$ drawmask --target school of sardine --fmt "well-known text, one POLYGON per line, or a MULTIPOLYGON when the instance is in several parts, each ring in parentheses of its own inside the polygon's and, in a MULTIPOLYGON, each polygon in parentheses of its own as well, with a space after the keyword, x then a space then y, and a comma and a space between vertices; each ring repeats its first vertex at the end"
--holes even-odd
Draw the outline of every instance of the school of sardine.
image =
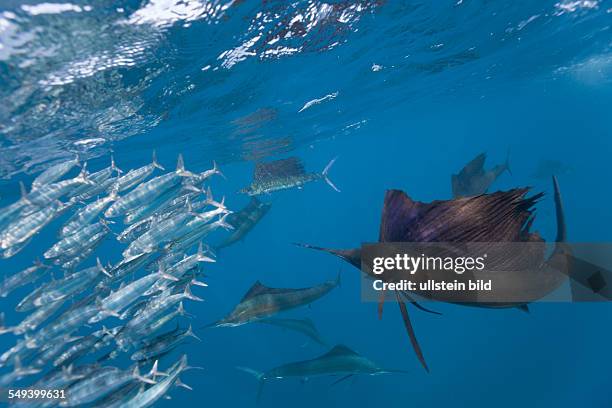
POLYGON ((203 277, 203 264, 216 261, 203 240, 215 229, 234 229, 225 219, 230 212, 222 200, 216 201, 209 186, 204 186, 208 179, 221 173, 216 164, 202 173, 187 171, 180 155, 175 171, 164 171, 154 152, 152 163, 125 173, 117 167, 112 156, 110 166, 92 173, 76 158, 49 168, 35 178, 29 191, 21 183, 21 199, 0 209, 0 257, 10 258, 26 248, 36 235, 67 212, 72 212, 59 228, 56 242, 46 248, 33 265, 15 273, 5 273, 0 283, 0 297, 6 298, 19 288, 36 284, 23 299, 17 301, 15 310, 26 315, 19 323, 6 321, 4 312, 0 316, 0 334, 14 335, 15 345, 0 353, 0 365, 5 373, 0 376, 0 387, 39 390, 64 390, 64 397, 57 399, 33 399, 20 401, 13 405, 28 407, 76 406, 117 407, 147 407, 166 396, 173 384, 190 389, 179 378, 179 374, 188 369, 186 355, 169 362, 165 370, 158 369, 160 360, 190 339, 200 340, 189 325, 166 328, 177 317, 186 316, 185 302, 203 300, 192 292, 193 287, 206 287, 203 277), (111 236, 126 245, 122 259, 113 265, 94 255, 98 247, 111 236), (133 364, 127 367, 114 366, 111 361, 122 355, 133 364), (80 172, 73 178, 63 178, 80 165, 80 172), (94 266, 80 267, 91 262, 94 266))
MULTIPOLYGON (((4 312, 0 314, 0 334, 13 334, 15 345, 0 353, 0 391, 9 387, 28 390, 64 390, 63 398, 22 400, 13 405, 20 407, 147 407, 166 397, 172 385, 192 389, 180 380, 179 374, 190 368, 185 354, 177 359, 175 351, 188 341, 201 341, 185 318, 193 317, 186 312, 185 303, 203 301, 202 297, 193 292, 194 287, 207 288, 203 271, 206 263, 216 262, 215 254, 204 242, 214 230, 232 231, 215 247, 217 251, 242 240, 267 213, 272 206, 253 197, 248 205, 234 214, 226 207, 225 198, 216 201, 207 180, 216 175, 223 176, 216 163, 209 169, 199 173, 187 170, 180 154, 174 171, 166 171, 153 151, 152 163, 124 172, 118 168, 112 155, 108 167, 91 173, 78 157, 49 168, 35 178, 29 190, 21 183, 21 199, 0 209, 0 257, 9 259, 21 251, 47 226, 59 224, 55 242, 43 246, 43 251, 32 265, 18 272, 6 274, 0 282, 0 298, 28 285, 37 285, 16 303, 15 310, 26 315, 19 323, 6 321, 4 312), (124 246, 120 258, 114 264, 96 254, 99 246, 113 237, 124 246), (72 178, 64 178, 72 172, 78 174, 72 178)), ((293 330, 326 347, 313 322, 308 319, 281 319, 273 315, 313 303, 339 285, 339 278, 307 288, 270 288, 257 281, 229 315, 205 327, 234 327, 253 322, 293 330)), ((319 173, 306 173, 300 159, 290 158, 256 165, 252 184, 239 192, 253 196, 293 188, 321 179, 339 192, 328 176, 333 160, 319 173)), ((349 362, 339 371, 357 374, 361 372, 349 362)), ((325 374, 337 374, 339 370, 330 367, 319 370, 325 374)), ((309 376, 308 371, 293 376, 309 376)))

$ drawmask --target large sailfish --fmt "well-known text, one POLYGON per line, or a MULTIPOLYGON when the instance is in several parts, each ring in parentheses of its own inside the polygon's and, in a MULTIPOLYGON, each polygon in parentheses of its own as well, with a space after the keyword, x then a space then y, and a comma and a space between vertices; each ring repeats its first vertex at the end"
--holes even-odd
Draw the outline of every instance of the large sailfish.
MULTIPOLYGON (((527 197, 528 188, 518 188, 505 192, 499 192, 470 197, 424 203, 413 200, 400 190, 390 190, 386 191, 379 232, 379 242, 433 242, 456 243, 483 242, 544 242, 540 235, 529 231, 535 217, 533 207, 543 194, 527 197)), ((557 289, 568 278, 570 265, 570 251, 566 243, 567 234, 561 197, 557 180, 553 178, 557 228, 556 245, 548 259, 542 259, 541 267, 527 274, 523 273, 507 276, 508 286, 504 285, 505 290, 529 292, 529 300, 518 303, 498 303, 462 302, 461 304, 483 307, 515 307, 526 311, 529 302, 538 300, 557 289)), ((422 366, 429 371, 424 355, 416 337, 406 306, 406 300, 423 309, 408 292, 395 291, 394 294, 413 348, 422 366)), ((339 257, 357 268, 361 268, 361 248, 333 249, 301 244, 304 247, 325 251, 339 257)), ((439 298, 437 292, 431 292, 427 294, 429 300, 450 301, 444 298, 439 298)), ((384 291, 378 308, 379 318, 382 317, 384 291)), ((363 271, 372 277, 385 280, 384 275, 375 275, 370 271, 363 271)), ((504 293, 498 293, 502 298, 504 293)))

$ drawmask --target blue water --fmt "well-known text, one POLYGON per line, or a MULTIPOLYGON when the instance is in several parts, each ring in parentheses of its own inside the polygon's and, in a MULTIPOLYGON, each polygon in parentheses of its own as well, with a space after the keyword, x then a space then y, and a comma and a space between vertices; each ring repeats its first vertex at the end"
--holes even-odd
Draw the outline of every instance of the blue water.
MULTIPOLYGON (((352 247, 376 239, 385 189, 398 188, 420 201, 451 198, 450 176, 480 152, 488 153, 487 166, 503 162, 509 151, 512 174, 501 175, 492 191, 524 186, 548 193, 538 206, 535 228, 549 241, 556 234, 550 178, 533 176, 540 163, 554 159, 566 168, 559 176, 571 242, 608 242, 612 225, 610 182, 612 69, 610 1, 545 1, 333 2, 299 1, 295 2, 113 1, 73 2, 71 6, 4 0, 0 5, 0 181, 0 205, 18 199, 18 181, 30 182, 37 171, 78 152, 92 171, 107 166, 110 149, 122 170, 147 165, 154 148, 165 167, 171 168, 181 152, 189 169, 203 171, 217 159, 228 179, 216 178, 211 185, 216 196, 226 195, 229 208, 237 210, 249 201, 235 192, 249 183, 256 160, 300 156, 310 171, 320 171, 332 157, 340 156, 330 173, 341 194, 321 182, 263 197, 273 208, 245 240, 222 251, 215 265, 206 265, 208 288, 193 289, 207 301, 185 303, 196 327, 226 315, 256 280, 273 287, 308 287, 342 274, 342 285, 309 307, 295 310, 285 316, 311 318, 329 343, 343 343, 385 367, 407 370, 409 374, 354 378, 332 387, 333 378, 270 381, 265 387, 260 406, 279 407, 527 406, 608 407, 612 402, 609 371, 611 365, 609 317, 612 309, 608 304, 536 304, 529 315, 516 310, 491 310, 430 303, 442 317, 408 309, 432 373, 425 373, 412 351, 396 304, 386 303, 382 322, 377 319, 376 304, 361 302, 358 271, 332 257, 292 246, 295 241, 334 247, 352 247)), ((205 367, 180 376, 194 391, 174 388, 157 406, 254 407, 257 381, 234 367, 247 366, 263 371, 288 362, 314 357, 326 351, 298 334, 273 327, 250 325, 199 331, 203 341, 182 345, 192 365, 205 367)), ((21 269, 53 244, 61 219, 46 228, 19 256, 1 262, 3 275, 21 269)), ((23 317, 11 309, 32 287, 26 287, 0 302, 8 323, 17 324, 23 317)), ((122 246, 109 238, 96 253, 104 262, 118 263, 122 246)), ((0 337, 1 351, 15 344, 11 334, 0 337)), ((180 353, 163 362, 168 366, 180 353)))

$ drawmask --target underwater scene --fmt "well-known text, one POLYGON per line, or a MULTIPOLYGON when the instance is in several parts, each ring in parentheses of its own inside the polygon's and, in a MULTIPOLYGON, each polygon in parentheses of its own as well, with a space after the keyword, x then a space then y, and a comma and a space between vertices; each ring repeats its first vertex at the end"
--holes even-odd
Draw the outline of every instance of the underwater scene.
POLYGON ((603 0, 506 1, 466 0, 438 1, 0 0, 0 406, 15 407, 518 407, 608 407, 612 405, 611 355, 612 272, 578 258, 579 248, 601 247, 604 259, 612 240, 612 167, 612 2, 603 0), (433 284, 423 248, 414 253, 414 270, 401 272, 399 247, 432 243, 460 256, 450 257, 452 282, 441 290, 433 284), (504 259, 463 256, 473 243, 502 246, 504 259), (461 289, 462 278, 474 280, 481 268, 493 274, 493 288, 461 289), (577 286, 598 296, 577 302, 577 286), (397 252, 397 258, 376 256, 378 250, 397 252), (427 287, 396 286, 410 281, 427 287), (553 297, 560 290, 573 295, 553 297))

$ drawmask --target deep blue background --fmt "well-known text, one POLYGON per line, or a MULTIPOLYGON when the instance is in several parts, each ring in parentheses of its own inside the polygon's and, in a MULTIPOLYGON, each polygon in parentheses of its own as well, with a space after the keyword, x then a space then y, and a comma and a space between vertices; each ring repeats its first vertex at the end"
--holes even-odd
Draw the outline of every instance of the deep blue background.
MULTIPOLYGON (((337 193, 321 182, 262 198, 273 203, 271 211, 244 241, 222 251, 216 264, 207 267, 209 289, 194 288, 206 301, 185 303, 197 326, 216 320, 229 312, 256 280, 273 287, 308 287, 342 274, 342 286, 308 308, 294 310, 286 316, 311 318, 329 343, 343 343, 385 367, 408 370, 411 374, 362 377, 331 387, 332 379, 270 381, 264 388, 262 407, 356 406, 361 407, 515 406, 606 407, 612 403, 610 388, 610 304, 536 304, 529 315, 516 310, 489 310, 430 303, 443 316, 433 316, 410 308, 411 317, 432 373, 426 374, 413 354, 396 305, 387 303, 382 321, 377 320, 376 305, 361 302, 358 271, 332 257, 292 246, 292 241, 349 248, 376 239, 384 191, 389 188, 404 189, 414 200, 450 199, 450 176, 480 152, 488 152, 487 166, 503 162, 509 149, 512 175, 503 174, 491 190, 527 185, 548 194, 538 205, 536 228, 548 240, 556 234, 550 181, 531 176, 541 160, 558 160, 573 169, 559 176, 571 242, 609 242, 612 224, 610 182, 611 137, 609 27, 602 22, 610 16, 604 1, 596 8, 555 15, 555 2, 497 2, 468 2, 460 7, 449 2, 437 7, 392 2, 365 15, 340 37, 342 44, 330 50, 306 52, 277 60, 248 59, 229 69, 211 72, 212 78, 198 77, 206 61, 216 62, 216 48, 230 48, 241 43, 242 19, 221 20, 221 28, 201 22, 163 32, 165 43, 152 50, 171 64, 144 89, 130 90, 142 98, 144 120, 163 111, 162 122, 112 144, 118 165, 125 170, 146 164, 154 147, 164 165, 172 167, 179 152, 184 154, 188 169, 204 170, 217 158, 229 180, 214 180, 215 196, 226 195, 230 209, 238 209, 249 201, 234 192, 251 181, 252 157, 285 157, 284 150, 302 158, 310 171, 320 171, 331 158, 340 156, 329 174, 343 192, 337 193), (230 122, 262 108, 276 112, 259 127, 230 122), (338 91, 337 97, 297 113, 307 101, 338 91), (192 80, 196 90, 178 97, 163 91, 176 90, 192 80), (479 55, 462 60, 455 54, 475 46, 479 55), (532 15, 539 16, 519 33, 515 28, 532 15), (451 51, 434 54, 430 46, 441 43, 451 51), (202 43, 213 32, 219 42, 202 43), (385 67, 376 73, 370 67, 375 63, 385 67), (361 126, 345 130, 345 126, 363 121, 361 126)), ((234 366, 248 366, 262 371, 290 361, 311 358, 326 351, 297 334, 273 327, 252 325, 199 331, 204 341, 183 346, 192 364, 206 368, 180 376, 195 390, 172 389, 170 399, 159 406, 254 406, 257 381, 234 366)), ((54 223, 17 257, 0 263, 2 275, 20 269, 50 246, 60 223, 54 223)), ((11 309, 30 288, 26 288, 0 303, 11 325, 23 318, 11 309)), ((19 174, 2 183, 2 204, 17 197, 16 181, 30 176, 19 174)), ((97 254, 103 261, 118 262, 121 245, 108 241, 97 254)), ((69 141, 93 136, 86 127, 57 137, 69 141)), ((124 86, 139 75, 138 67, 118 70, 124 86)), ((3 144, 29 149, 7 131, 3 144)), ((107 165, 107 155, 89 160, 93 171, 107 165)), ((11 334, 0 338, 1 350, 12 346, 11 334)), ((254 11, 259 6, 246 2, 254 11)))

